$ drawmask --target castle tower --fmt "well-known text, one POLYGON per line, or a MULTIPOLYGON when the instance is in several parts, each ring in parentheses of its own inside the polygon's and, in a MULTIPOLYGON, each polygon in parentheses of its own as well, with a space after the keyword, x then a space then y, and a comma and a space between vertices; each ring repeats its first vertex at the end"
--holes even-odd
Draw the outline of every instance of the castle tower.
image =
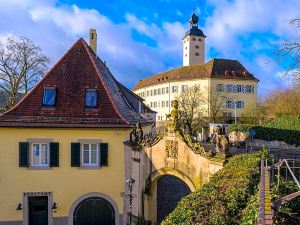
POLYGON ((197 64, 204 64, 205 62, 205 39, 206 37, 201 29, 198 28, 199 17, 193 13, 189 21, 190 25, 190 28, 186 33, 182 40, 183 42, 183 66, 187 66, 197 64))

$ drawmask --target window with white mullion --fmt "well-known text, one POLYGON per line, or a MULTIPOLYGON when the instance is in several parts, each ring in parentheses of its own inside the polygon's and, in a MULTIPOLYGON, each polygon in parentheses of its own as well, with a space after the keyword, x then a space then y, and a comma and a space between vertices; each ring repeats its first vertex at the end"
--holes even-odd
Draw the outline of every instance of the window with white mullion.
POLYGON ((47 143, 32 143, 31 146, 31 165, 34 166, 49 166, 49 144, 47 143))
POLYGON ((82 165, 87 166, 98 166, 99 164, 99 153, 98 144, 82 144, 82 165))

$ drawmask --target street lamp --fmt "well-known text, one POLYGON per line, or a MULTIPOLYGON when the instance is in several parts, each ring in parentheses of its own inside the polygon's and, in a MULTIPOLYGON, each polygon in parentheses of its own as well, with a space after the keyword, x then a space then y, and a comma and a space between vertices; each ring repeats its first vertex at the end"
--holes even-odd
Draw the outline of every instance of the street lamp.
POLYGON ((237 101, 234 101, 235 111, 235 124, 237 124, 237 114, 236 116, 237 112, 237 101))
POLYGON ((133 197, 132 192, 134 185, 135 181, 134 179, 130 177, 130 178, 126 180, 126 183, 129 190, 129 199, 130 203, 129 201, 130 212, 129 225, 133 224, 132 223, 132 201, 133 197))

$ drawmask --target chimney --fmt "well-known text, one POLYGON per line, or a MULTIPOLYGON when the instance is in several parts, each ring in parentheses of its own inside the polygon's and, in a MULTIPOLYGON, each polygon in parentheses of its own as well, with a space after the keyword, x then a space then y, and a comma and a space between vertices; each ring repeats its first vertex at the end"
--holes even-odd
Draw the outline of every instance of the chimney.
POLYGON ((89 38, 89 44, 91 48, 97 56, 97 34, 96 29, 90 29, 89 38))

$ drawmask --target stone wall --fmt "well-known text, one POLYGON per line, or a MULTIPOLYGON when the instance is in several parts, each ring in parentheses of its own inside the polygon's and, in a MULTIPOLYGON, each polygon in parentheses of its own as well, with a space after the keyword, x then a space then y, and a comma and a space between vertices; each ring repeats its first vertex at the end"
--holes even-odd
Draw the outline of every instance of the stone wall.
POLYGON ((254 139, 253 144, 253 146, 261 147, 265 146, 269 148, 287 149, 296 149, 300 150, 300 146, 296 147, 295 145, 291 145, 286 143, 282 141, 276 141, 278 140, 273 141, 269 141, 258 139, 254 139))

